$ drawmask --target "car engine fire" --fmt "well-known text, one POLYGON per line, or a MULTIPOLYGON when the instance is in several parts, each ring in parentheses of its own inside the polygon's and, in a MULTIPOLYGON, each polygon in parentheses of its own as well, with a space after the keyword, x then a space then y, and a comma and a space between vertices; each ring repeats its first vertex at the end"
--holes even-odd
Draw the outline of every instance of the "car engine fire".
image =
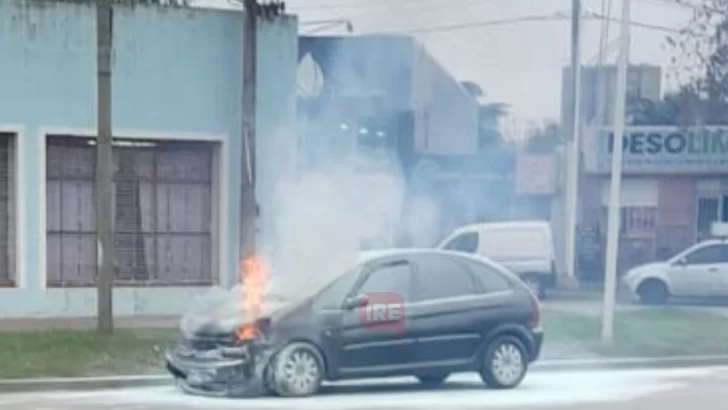
POLYGON ((237 330, 236 335, 238 341, 246 341, 254 338, 258 330, 256 325, 256 321, 260 316, 264 307, 265 292, 267 288, 267 274, 262 263, 258 258, 252 257, 244 259, 240 270, 242 286, 240 288, 240 297, 243 308, 243 313, 242 321, 243 325, 237 330))
POLYGON ((267 392, 264 373, 275 347, 270 326, 271 320, 267 315, 266 307, 279 308, 286 305, 279 300, 267 305, 268 274, 262 261, 254 256, 241 261, 240 268, 241 284, 231 292, 218 292, 207 296, 182 320, 181 327, 183 335, 179 345, 167 352, 167 367, 183 391, 193 394, 216 396, 248 397, 261 395, 267 392))

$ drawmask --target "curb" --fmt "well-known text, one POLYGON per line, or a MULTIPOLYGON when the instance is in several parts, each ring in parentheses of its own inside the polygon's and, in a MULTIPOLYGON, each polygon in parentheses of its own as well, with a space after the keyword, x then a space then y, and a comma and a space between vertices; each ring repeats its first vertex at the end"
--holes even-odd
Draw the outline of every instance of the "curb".
MULTIPOLYGON (((553 360, 537 361, 530 369, 535 372, 550 371, 577 371, 647 369, 703 367, 713 367, 728 366, 728 356, 679 356, 662 358, 640 358, 553 360)), ((68 378, 52 378, 10 379, 0 380, 0 393, 73 390, 97 390, 140 387, 163 386, 172 386, 174 382, 170 375, 144 375, 68 378)))
POLYGON ((548 360, 538 361, 531 366, 532 371, 565 371, 588 370, 600 370, 609 369, 618 370, 641 369, 678 368, 695 367, 713 367, 728 366, 728 355, 722 355, 718 356, 678 356, 655 358, 647 358, 581 359, 548 360))
POLYGON ((156 386, 173 385, 174 382, 170 375, 133 375, 131 376, 82 377, 78 378, 40 378, 18 379, 0 379, 0 393, 17 392, 54 391, 73 390, 97 390, 156 386))

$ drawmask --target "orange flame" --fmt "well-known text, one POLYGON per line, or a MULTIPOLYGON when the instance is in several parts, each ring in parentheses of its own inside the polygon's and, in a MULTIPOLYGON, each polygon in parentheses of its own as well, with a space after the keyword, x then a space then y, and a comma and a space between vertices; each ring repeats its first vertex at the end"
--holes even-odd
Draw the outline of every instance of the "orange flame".
POLYGON ((242 260, 240 265, 239 272, 242 284, 240 294, 243 306, 243 324, 237 331, 236 336, 238 340, 248 340, 254 337, 257 332, 255 322, 260 316, 263 311, 264 305, 264 295, 267 283, 266 273, 263 264, 260 259, 255 256, 251 256, 242 260))

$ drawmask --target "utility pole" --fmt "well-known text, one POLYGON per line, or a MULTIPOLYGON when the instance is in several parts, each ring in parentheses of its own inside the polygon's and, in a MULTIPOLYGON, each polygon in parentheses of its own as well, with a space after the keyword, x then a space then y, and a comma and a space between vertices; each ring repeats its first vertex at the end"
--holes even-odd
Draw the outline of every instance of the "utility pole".
POLYGON ((256 0, 244 0, 243 61, 242 139, 241 143, 242 177, 240 227, 240 255, 241 261, 255 254, 256 246, 255 242, 257 228, 258 206, 255 194, 255 175, 256 103, 257 51, 257 26, 260 7, 256 0))
POLYGON ((580 55, 581 42, 580 37, 581 15, 581 0, 572 0, 571 54, 571 81, 570 132, 571 141, 567 151, 566 160, 565 202, 564 263, 567 283, 573 284, 575 280, 576 240, 577 214, 578 210, 578 192, 580 151, 579 142, 580 137, 581 103, 581 60, 580 55))
POLYGON ((626 111, 626 84, 628 64, 630 49, 630 18, 631 0, 622 0, 621 32, 620 36, 621 44, 617 70, 616 99, 614 111, 614 148, 612 154, 610 191, 608 215, 605 280, 603 314, 601 334, 603 343, 608 344, 612 343, 614 338, 614 313, 616 298, 617 265, 619 237, 620 213, 621 206, 620 201, 623 145, 623 139, 626 111))
POLYGON ((111 60, 111 55, 113 44, 113 15, 112 0, 98 0, 96 8, 97 20, 97 122, 95 207, 97 238, 97 328, 99 333, 109 335, 113 333, 113 297, 114 263, 115 255, 113 241, 112 176, 113 163, 112 154, 112 118, 111 77, 112 73, 111 60))
POLYGON ((607 121, 607 115, 605 112, 605 103, 607 92, 608 78, 605 65, 612 44, 609 40, 609 34, 612 0, 603 0, 602 15, 609 17, 602 20, 599 46, 597 70, 597 89, 596 114, 592 120, 592 126, 604 127, 607 121))

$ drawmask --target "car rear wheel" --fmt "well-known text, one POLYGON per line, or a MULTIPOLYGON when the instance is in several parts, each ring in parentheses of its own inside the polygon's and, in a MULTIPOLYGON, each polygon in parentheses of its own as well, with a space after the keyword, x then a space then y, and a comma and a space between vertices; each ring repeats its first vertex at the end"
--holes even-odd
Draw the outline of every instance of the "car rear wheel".
POLYGON ((640 285, 637 292, 641 303, 648 305, 661 305, 666 303, 669 296, 669 292, 665 284, 657 280, 648 280, 640 285))
POLYGON ((437 374, 421 375, 417 377, 421 384, 426 387, 436 387, 440 386, 445 382, 449 375, 450 374, 444 373, 446 374, 437 374))
POLYGON ((291 343, 285 347, 273 357, 266 373, 267 387, 275 394, 282 397, 300 397, 309 396, 317 393, 322 383, 324 370, 323 361, 315 346, 305 343, 291 343))
POLYGON ((509 389, 518 386, 526 375, 528 364, 528 360, 525 348, 523 344, 518 338, 511 336, 502 336, 495 339, 486 349, 480 371, 481 378, 488 387, 499 389, 509 389))

